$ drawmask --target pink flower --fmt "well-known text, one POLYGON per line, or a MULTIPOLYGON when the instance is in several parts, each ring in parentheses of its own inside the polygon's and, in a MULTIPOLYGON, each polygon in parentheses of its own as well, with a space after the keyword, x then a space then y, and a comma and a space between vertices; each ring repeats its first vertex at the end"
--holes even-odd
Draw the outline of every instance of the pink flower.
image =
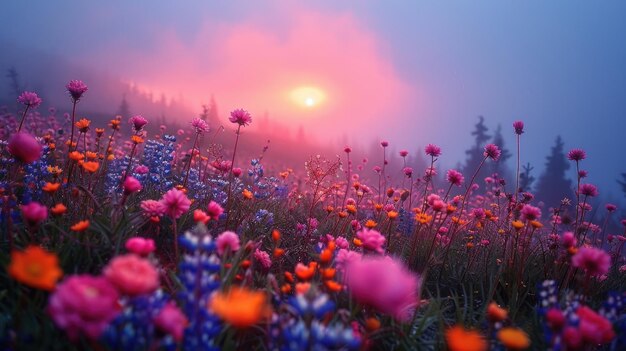
POLYGON ((464 176, 459 171, 452 169, 451 169, 447 171, 446 176, 448 182, 453 185, 457 186, 461 186, 464 181, 464 176))
POLYGON ((172 302, 170 302, 165 305, 154 319, 154 323, 157 329, 172 336, 174 340, 178 342, 181 341, 184 335, 184 331, 188 324, 188 320, 178 307, 172 302))
POLYGON ((12 135, 8 140, 8 150, 10 154, 18 160, 24 163, 29 164, 37 160, 41 157, 41 152, 42 148, 38 141, 30 134, 25 132, 19 132, 12 135))
POLYGON ((384 140, 382 141, 380 142, 382 143, 380 143, 383 148, 389 147, 387 146, 389 145, 388 141, 384 140))
POLYGON ((388 257, 382 258, 363 257, 363 260, 356 260, 347 265, 344 276, 346 285, 351 294, 359 303, 371 306, 382 312, 390 315, 402 322, 408 322, 411 318, 415 309, 419 302, 419 289, 420 283, 418 278, 403 266, 401 262, 388 257))
POLYGON ((379 232, 375 230, 372 230, 365 228, 356 233, 357 238, 362 241, 362 247, 367 250, 374 251, 382 254, 384 251, 382 247, 386 240, 384 236, 379 232))
POLYGON ((404 170, 403 171, 405 175, 406 176, 410 178, 412 176, 413 170, 411 167, 406 167, 402 169, 404 170))
POLYGON ((191 123, 194 128, 195 128, 196 132, 196 133, 201 134, 209 131, 209 126, 207 122, 200 118, 194 118, 191 123))
POLYGON ((127 240, 125 244, 125 248, 129 251, 136 254, 144 257, 155 251, 156 248, 154 240, 147 238, 138 237, 134 237, 127 240))
POLYGON ((125 180, 123 185, 124 191, 127 194, 131 194, 135 192, 139 191, 143 188, 142 187, 141 183, 135 178, 131 176, 128 176, 125 180))
POLYGON ((438 146, 433 144, 429 144, 425 147, 425 151, 426 155, 428 155, 432 157, 439 157, 441 154, 441 148, 438 146))
POLYGON ((26 205, 21 206, 22 213, 25 220, 32 225, 35 225, 40 223, 47 219, 48 215, 48 211, 46 207, 37 202, 33 201, 26 205))
POLYGON ((28 107, 36 108, 42 103, 42 99, 34 92, 25 91, 18 97, 17 101, 22 104, 28 107))
POLYGON ((399 154, 401 157, 405 157, 408 156, 408 151, 406 150, 401 150, 400 152, 399 150, 399 154))
POLYGON ((160 201, 164 209, 164 213, 173 219, 177 219, 181 217, 181 216, 190 209, 191 201, 186 197, 185 193, 175 188, 173 188, 164 194, 160 201))
POLYGON ((345 146, 344 151, 345 153, 349 153, 353 150, 348 146, 345 146))
POLYGON ((343 236, 338 236, 335 240, 336 246, 341 249, 345 249, 349 248, 349 243, 346 238, 342 237, 343 236))
POLYGON ((483 155, 486 157, 490 158, 494 161, 497 161, 501 155, 501 151, 497 145, 493 144, 487 144, 489 145, 485 146, 483 155))
POLYGON ((541 210, 537 207, 532 206, 527 204, 525 204, 522 208, 521 212, 521 216, 523 220, 531 221, 539 219, 541 216, 541 210))
POLYGON ((224 210, 219 204, 214 201, 210 201, 207 208, 207 213, 210 218, 217 221, 222 214, 223 214, 224 210))
POLYGON ((552 308, 546 312, 546 319, 548 324, 550 328, 557 331, 562 329, 566 322, 565 316, 561 310, 557 308, 552 308))
POLYGON ((584 150, 580 149, 572 149, 572 150, 568 152, 567 158, 572 161, 580 161, 585 159, 586 157, 586 153, 584 150))
POLYGON ((577 309, 576 313, 580 319, 580 322, 578 328, 584 342, 592 345, 605 344, 611 342, 615 336, 615 334, 611 322, 588 307, 584 306, 577 309))
POLYGON ((147 174, 149 172, 149 168, 147 166, 143 165, 139 165, 134 168, 134 172, 138 174, 147 174))
POLYGON ((590 276, 600 276, 609 272, 611 262, 610 255, 605 252, 604 250, 592 247, 582 247, 572 258, 572 263, 574 267, 581 268, 585 270, 590 276))
POLYGON ((216 246, 219 257, 225 255, 223 254, 237 251, 240 247, 240 243, 239 236, 235 233, 231 231, 223 231, 216 239, 216 246))
POLYGON ((233 111, 232 111, 230 115, 229 120, 231 123, 235 123, 240 125, 241 126, 245 126, 250 124, 252 120, 252 118, 249 112, 243 109, 237 109, 233 111))
POLYGON ((77 102, 88 89, 87 87, 82 81, 78 80, 71 80, 66 86, 66 88, 70 94, 70 95, 74 101, 75 102, 77 102))
POLYGON ((159 285, 159 275, 155 267, 149 261, 134 254, 128 254, 113 258, 103 270, 103 275, 123 294, 130 296, 136 296, 151 293, 157 289, 159 285))
POLYGON ((119 311, 118 302, 118 292, 105 277, 95 277, 88 275, 74 275, 66 279, 63 283, 59 284, 49 299, 47 311, 56 325, 61 329, 65 330, 71 340, 76 341, 82 334, 92 341, 98 339, 111 320, 115 318, 119 311))
POLYGON ((519 120, 513 123, 514 131, 515 129, 515 134, 520 135, 524 133, 524 122, 519 120))
POLYGON ((339 271, 345 270, 346 266, 355 261, 361 260, 362 254, 358 252, 342 248, 342 249, 338 250, 335 260, 335 266, 339 271))
POLYGON ((579 189, 579 193, 585 196, 592 197, 594 197, 598 195, 598 191, 596 186, 592 184, 581 184, 579 189))
POLYGON ((613 212, 617 210, 617 206, 613 204, 606 204, 605 208, 606 208, 608 212, 613 212))
POLYGON ((159 217, 163 215, 165 211, 165 209, 162 203, 158 201, 154 200, 146 200, 142 201, 140 206, 144 214, 149 217, 159 217))
POLYGON ((149 122, 144 117, 140 115, 137 115, 130 118, 129 121, 130 124, 133 124, 135 131, 139 131, 149 122))
POLYGON ((272 263, 269 255, 267 252, 257 249, 256 249, 254 253, 254 257, 257 262, 265 269, 269 269, 270 268, 272 263))
POLYGON ((242 169, 237 167, 236 167, 232 168, 232 170, 233 176, 238 178, 242 173, 242 169))
POLYGON ((568 248, 572 247, 576 245, 577 241, 573 232, 565 232, 562 237, 561 240, 563 247, 568 248))

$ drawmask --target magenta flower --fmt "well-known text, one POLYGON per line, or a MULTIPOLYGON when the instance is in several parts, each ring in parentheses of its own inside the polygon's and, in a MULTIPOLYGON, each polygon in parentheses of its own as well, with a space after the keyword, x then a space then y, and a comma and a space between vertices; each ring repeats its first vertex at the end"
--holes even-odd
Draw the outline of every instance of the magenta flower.
POLYGON ((537 207, 532 206, 527 204, 526 204, 522 207, 521 211, 521 215, 522 219, 529 221, 538 220, 541 216, 541 210, 537 207))
POLYGON ((372 230, 365 228, 360 231, 356 233, 357 238, 361 240, 363 249, 367 250, 380 253, 384 253, 383 246, 386 240, 384 236, 379 232, 375 230, 372 230))
POLYGON ((156 247, 155 243, 153 239, 138 237, 134 237, 127 240, 125 244, 125 247, 128 251, 143 257, 147 256, 151 253, 155 251, 156 247))
POLYGON ((428 155, 432 157, 439 157, 441 154, 441 148, 436 145, 432 144, 428 144, 425 148, 425 152, 427 156, 428 155))
POLYGON ((483 155, 490 158, 494 161, 498 161, 499 158, 501 154, 501 151, 497 145, 493 144, 487 144, 489 145, 485 146, 483 155))
POLYGON ((82 334, 90 340, 97 340, 109 324, 119 312, 118 301, 119 296, 117 291, 111 283, 104 277, 95 277, 88 275, 75 275, 66 279, 63 283, 59 284, 49 299, 47 311, 56 325, 67 333, 70 339, 76 342, 82 334))
POLYGON ((360 260, 354 260, 347 264, 345 269, 344 280, 349 292, 359 303, 373 307, 382 312, 390 315, 400 322, 409 322, 419 302, 419 291, 420 283, 418 277, 405 268, 401 262, 388 257, 382 258, 364 257, 360 260))
POLYGON ((159 274, 155 267, 146 259, 134 254, 128 254, 114 257, 103 270, 103 274, 121 293, 132 297, 152 293, 159 287, 159 274))
POLYGON ((187 197, 185 193, 175 188, 173 188, 164 194, 160 201, 164 209, 164 214, 168 215, 171 219, 176 219, 180 218, 183 214, 189 210, 191 202, 187 197))
POLYGON ((225 253, 234 252, 238 251, 240 247, 240 243, 239 236, 235 233, 231 231, 225 231, 220 234, 216 239, 216 248, 219 256, 223 256, 225 253))
POLYGON ((387 146, 389 145, 388 141, 384 140, 382 141, 380 142, 382 143, 380 143, 383 148, 389 147, 387 146))
POLYGON ((152 200, 146 200, 142 201, 140 206, 144 214, 149 217, 158 217, 162 216, 165 212, 165 210, 164 206, 160 201, 152 200))
POLYGON ((135 178, 131 176, 128 176, 125 180, 123 185, 124 193, 129 194, 139 191, 143 188, 140 182, 135 178))
POLYGON ((581 306, 576 311, 576 313, 579 318, 579 322, 578 329, 583 340, 589 345, 609 344, 616 336, 611 322, 601 315, 586 306, 581 306))
POLYGON ((269 255, 267 252, 257 249, 256 249, 254 253, 254 258, 264 269, 268 269, 270 268, 272 263, 269 255))
POLYGON ((453 185, 457 186, 461 186, 464 181, 464 176, 459 171, 452 169, 451 169, 447 171, 446 175, 447 181, 453 185))
POLYGON ((31 134, 24 132, 18 132, 10 137, 8 141, 8 152, 16 159, 24 163, 28 164, 32 163, 40 158, 42 148, 39 142, 31 134))
POLYGON ((617 210, 617 206, 613 204, 606 204, 606 206, 605 206, 608 212, 613 212, 617 210))
POLYGON ((401 157, 405 157, 408 156, 408 151, 406 150, 401 150, 399 153, 399 154, 401 157))
POLYGON ((88 89, 87 87, 82 81, 78 80, 71 80, 66 86, 66 88, 70 94, 75 103, 76 102, 77 102, 88 89))
POLYGON ((219 204, 214 201, 210 201, 207 208, 207 214, 210 218, 211 219, 215 220, 219 220, 219 217, 223 214, 224 210, 219 204))
POLYGON ((572 161, 580 161, 585 159, 586 157, 586 153, 584 150, 580 149, 572 149, 572 150, 568 152, 567 158, 572 161))
POLYGON ((563 247, 568 248, 575 246, 577 242, 576 238, 573 232, 564 232, 561 238, 561 242, 563 246, 563 247))
POLYGON ((172 302, 168 302, 154 318, 155 327, 163 333, 171 335, 175 341, 180 342, 184 335, 184 331, 188 324, 188 320, 178 307, 172 302))
POLYGON ((236 109, 230 113, 229 122, 238 124, 241 126, 245 126, 249 125, 252 121, 252 118, 249 112, 243 109, 236 109))
POLYGON ((592 184, 581 184, 579 189, 579 193, 585 196, 592 197, 594 197, 598 195, 598 191, 596 186, 592 184))
POLYGON ((575 267, 584 269, 589 276, 601 276, 609 272, 611 262, 610 255, 605 252, 604 250, 592 247, 582 247, 572 258, 572 265, 575 267))
POLYGON ((514 129, 516 134, 519 135, 523 134, 524 132, 524 122, 522 121, 515 121, 513 124, 514 129))
POLYGON ((36 108, 42 103, 42 99, 34 92, 25 91, 18 97, 17 101, 22 104, 28 107, 36 108))
POLYGON ((345 146, 344 151, 345 153, 349 153, 353 150, 348 146, 345 146))
MULTIPOLYGON (((346 248, 342 248, 338 250, 335 260, 335 267, 340 271, 344 270, 352 262, 361 260, 363 255, 359 252, 348 250, 346 245, 346 248)), ((346 242, 347 245, 347 239, 346 242)))
POLYGON ((139 131, 149 122, 144 117, 140 115, 135 115, 137 116, 134 116, 129 119, 129 123, 132 124, 135 130, 135 131, 139 131))
POLYGON ((26 205, 21 205, 22 214, 25 220, 32 225, 36 225, 46 220, 48 216, 48 212, 47 207, 37 202, 34 201, 26 205))
POLYGON ((410 167, 405 167, 404 169, 403 167, 403 172, 405 175, 406 176, 410 178, 411 177, 413 173, 413 169, 410 167))
POLYGON ((201 134, 209 131, 209 127, 208 123, 204 120, 196 117, 192 120, 191 125, 195 128, 196 132, 196 133, 201 134))

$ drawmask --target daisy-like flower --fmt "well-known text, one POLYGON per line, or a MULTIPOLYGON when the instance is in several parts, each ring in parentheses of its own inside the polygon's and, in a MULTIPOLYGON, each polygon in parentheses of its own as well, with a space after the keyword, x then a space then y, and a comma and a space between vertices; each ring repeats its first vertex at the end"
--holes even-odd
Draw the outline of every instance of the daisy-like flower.
POLYGON ((191 125, 195 128, 196 132, 197 133, 201 134, 209 131, 209 126, 207 122, 200 118, 197 118, 197 117, 192 120, 191 125))
POLYGON ((464 176, 459 171, 452 169, 447 171, 446 176, 447 181, 451 184, 457 186, 461 186, 464 181, 464 176))
POLYGON ((486 157, 490 158, 494 161, 497 161, 501 155, 501 151, 497 145, 493 144, 487 144, 489 145, 485 146, 483 155, 486 157))
POLYGON ((22 104, 28 107, 32 108, 36 108, 42 103, 42 99, 34 92, 25 91, 18 97, 17 101, 22 104))
POLYGON ((185 193, 175 188, 173 188, 164 194, 160 201, 163 207, 163 213, 174 219, 180 218, 183 214, 189 210, 191 202, 187 197, 185 193))
POLYGON ((34 288, 50 291, 55 288, 57 280, 64 274, 58 265, 58 257, 53 253, 49 253, 38 246, 29 246, 23 251, 17 251, 15 250, 11 252, 11 262, 8 268, 8 272, 11 277, 21 283, 34 288))
POLYGON ((245 126, 249 125, 252 121, 252 118, 249 112, 243 109, 237 109, 233 111, 232 111, 230 115, 229 120, 231 123, 239 124, 241 126, 245 126))
POLYGON ((433 157, 439 157, 441 154, 441 148, 438 146, 433 144, 429 144, 425 147, 425 151, 426 155, 433 157))
POLYGON ((584 150, 580 149, 573 149, 568 152, 567 158, 572 161, 580 161, 585 159, 586 157, 586 153, 584 150))

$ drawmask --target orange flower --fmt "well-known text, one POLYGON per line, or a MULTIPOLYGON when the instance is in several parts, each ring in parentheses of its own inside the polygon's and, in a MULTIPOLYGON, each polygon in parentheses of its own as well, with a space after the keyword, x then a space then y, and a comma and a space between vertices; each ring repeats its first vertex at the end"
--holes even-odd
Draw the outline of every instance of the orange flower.
POLYGON ((275 248, 273 251, 273 256, 277 258, 280 257, 285 253, 284 249, 279 248, 275 248))
POLYGON ((265 293, 258 291, 253 291, 243 288, 232 288, 228 293, 220 292, 216 293, 209 304, 212 311, 214 313, 226 322, 237 328, 243 328, 251 326, 257 323, 262 319, 269 316, 271 312, 270 306, 267 303, 267 299, 265 293))
POLYGON ((69 158, 72 160, 76 161, 80 161, 84 159, 84 155, 81 153, 77 151, 73 151, 69 153, 69 158))
POLYGON ((320 263, 325 264, 329 263, 332 259, 332 251, 328 249, 324 249, 320 254, 320 258, 319 259, 320 263))
POLYGON ((357 210, 356 205, 347 205, 346 207, 346 211, 351 214, 356 214, 357 210))
POLYGON ((55 183, 47 182, 42 188, 42 190, 49 193, 53 193, 57 191, 59 189, 60 185, 60 183, 55 183))
POLYGON ((507 310, 500 307, 494 302, 491 302, 488 306, 486 313, 487 315, 487 319, 488 319, 492 322, 498 322, 502 321, 506 319, 508 315, 507 310))
POLYGON ((98 170, 99 166, 99 162, 89 161, 88 162, 84 162, 82 165, 83 169, 84 169, 88 172, 93 174, 94 173, 98 170))
POLYGON ((482 335, 476 331, 467 330, 461 326, 453 326, 445 331, 445 337, 448 348, 451 351, 486 351, 488 344, 482 335))
POLYGON ((338 213, 338 215, 340 218, 344 218, 348 216, 348 213, 344 211, 342 211, 338 213))
POLYGON ((57 176, 61 174, 62 173, 62 169, 57 166, 48 166, 47 169, 48 172, 54 176, 57 176))
POLYGON ((253 197, 253 193, 247 189, 244 189, 242 193, 245 199, 251 200, 253 197))
POLYGON ((87 119, 83 118, 76 122, 75 125, 78 128, 80 132, 86 133, 89 129, 89 128, 91 121, 87 119))
POLYGON ((87 158, 92 160, 97 158, 98 156, 96 152, 86 151, 86 153, 85 153, 87 158))
POLYGON ((362 245, 362 241, 360 239, 356 238, 354 238, 353 241, 354 245, 358 247, 361 247, 362 245))
POLYGON ((322 276, 325 279, 333 279, 336 273, 336 269, 332 268, 328 268, 321 270, 322 276))
POLYGON ((377 224, 374 220, 370 219, 369 219, 365 222, 364 226, 369 229, 371 229, 377 226, 377 224))
POLYGON ((121 122, 121 119, 117 118, 116 119, 112 119, 109 124, 110 127, 114 130, 119 130, 121 122))
POLYGON ((311 284, 307 282, 308 283, 297 283, 295 286, 296 293, 300 294, 304 294, 308 292, 311 286, 311 284))
POLYGON ((332 280, 326 280, 324 283, 326 287, 327 288, 331 291, 334 292, 338 292, 342 290, 342 285, 332 280))
POLYGON ((284 272, 285 280, 289 282, 290 283, 294 283, 295 279, 294 281, 293 274, 290 272, 284 272))
POLYGON ((535 220, 530 222, 531 226, 535 229, 539 229, 543 227, 543 224, 540 222, 535 220))
POLYGON ((274 242, 278 242, 279 241, 281 236, 280 232, 276 229, 275 228, 272 232, 272 238, 274 242))
POLYGON ((58 203, 50 209, 53 215, 58 216, 63 214, 67 211, 67 207, 61 203, 58 203))
POLYGON ((375 317, 369 317, 371 318, 367 318, 365 322, 365 326, 366 330, 372 332, 377 330, 380 328, 381 324, 380 320, 375 317))
POLYGON ((383 205, 378 203, 374 205, 375 210, 377 211, 381 211, 383 207, 383 205))
POLYGON ((432 219, 433 217, 425 213, 420 213, 416 215, 416 220, 421 224, 425 224, 429 223, 432 219))
POLYGON ((330 205, 329 204, 326 208, 326 212, 329 214, 333 212, 334 211, 334 207, 330 205))
POLYGON ((511 223, 512 227, 516 229, 517 230, 521 230, 524 226, 523 222, 516 220, 511 223))
POLYGON ((531 343, 529 338, 527 334, 522 330, 518 328, 512 327, 504 327, 497 333, 497 337, 507 350, 512 350, 516 351, 528 349, 531 343))
POLYGON ((302 264, 303 263, 298 263, 295 268, 295 273, 298 278, 298 279, 307 281, 311 279, 315 273, 315 271, 317 267, 317 263, 315 262, 310 262, 308 267, 302 264))
POLYGON ((84 231, 88 229, 90 224, 89 220, 82 220, 84 221, 80 221, 70 227, 72 231, 80 232, 84 231))
POLYGON ((137 135, 133 135, 132 137, 131 135, 131 141, 135 144, 140 144, 144 142, 144 139, 137 135))
POLYGON ((398 212, 396 211, 389 211, 387 214, 388 218, 393 220, 393 219, 397 218, 398 214, 398 212))
POLYGON ((287 294, 291 293, 292 289, 292 286, 289 284, 285 284, 281 286, 281 291, 283 294, 287 294))
POLYGON ((8 272, 11 277, 21 283, 34 288, 50 291, 54 289, 57 281, 63 274, 62 270, 58 267, 58 257, 53 253, 49 253, 38 246, 29 246, 23 252, 15 250, 11 252, 11 262, 8 268, 8 272))

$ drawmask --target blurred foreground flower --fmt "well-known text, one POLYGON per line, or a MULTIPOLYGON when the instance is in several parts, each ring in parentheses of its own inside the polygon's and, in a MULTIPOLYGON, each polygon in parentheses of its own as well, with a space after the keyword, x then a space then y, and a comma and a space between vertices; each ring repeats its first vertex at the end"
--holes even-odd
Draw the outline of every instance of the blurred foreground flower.
POLYGON ((49 253, 38 246, 30 246, 23 251, 19 251, 15 250, 11 252, 11 262, 8 268, 8 272, 11 277, 19 282, 34 288, 50 291, 54 289, 57 281, 63 274, 62 270, 58 267, 58 257, 53 253, 49 253))
POLYGON ((271 314, 271 308, 267 303, 267 299, 264 292, 257 291, 253 291, 243 288, 233 288, 226 293, 222 292, 216 293, 210 303, 210 309, 223 320, 233 326, 239 328, 244 328, 255 324, 271 314))

